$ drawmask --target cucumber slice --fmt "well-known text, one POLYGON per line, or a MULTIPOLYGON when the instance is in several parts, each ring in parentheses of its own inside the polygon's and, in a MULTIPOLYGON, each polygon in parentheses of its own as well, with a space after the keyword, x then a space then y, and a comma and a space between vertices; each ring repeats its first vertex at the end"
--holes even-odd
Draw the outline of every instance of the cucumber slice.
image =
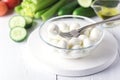
POLYGON ((27 32, 25 28, 20 27, 16 27, 12 29, 11 29, 10 33, 10 37, 13 41, 20 42, 24 40, 27 36, 27 32))
POLYGON ((33 23, 33 19, 30 17, 24 17, 26 21, 26 26, 25 27, 26 29, 31 28, 33 23))
POLYGON ((9 24, 9 25, 11 29, 17 27, 25 27, 26 23, 25 19, 23 18, 25 17, 19 16, 14 16, 10 19, 9 24))
POLYGON ((80 6, 85 7, 90 7, 90 6, 92 2, 92 0, 77 0, 80 5, 80 6))

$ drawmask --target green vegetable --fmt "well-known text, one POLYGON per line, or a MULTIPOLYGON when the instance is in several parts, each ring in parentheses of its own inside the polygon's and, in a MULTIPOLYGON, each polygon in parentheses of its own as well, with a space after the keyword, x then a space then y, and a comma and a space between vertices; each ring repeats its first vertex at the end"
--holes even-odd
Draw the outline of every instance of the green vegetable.
POLYGON ((26 17, 20 16, 14 16, 10 19, 9 24, 10 28, 12 29, 16 27, 21 27, 27 29, 31 27, 33 23, 33 19, 31 17, 25 16, 26 17))
POLYGON ((42 10, 51 6, 51 5, 55 5, 53 4, 59 1, 57 0, 45 0, 37 4, 36 9, 37 10, 42 10))
POLYGON ((57 1, 58 0, 45 0, 41 2, 39 1, 38 0, 37 4, 32 3, 34 2, 23 1, 21 4, 21 5, 23 8, 32 9, 30 10, 35 11, 42 10, 48 7, 57 1))
POLYGON ((10 38, 13 40, 17 42, 20 42, 24 40, 27 36, 27 32, 25 28, 20 27, 16 27, 12 29, 11 28, 10 34, 10 38))
POLYGON ((47 9, 41 10, 35 13, 34 18, 38 19, 41 18, 41 15, 46 12, 49 8, 45 8, 47 9))
POLYGON ((43 0, 29 0, 35 4, 43 2, 43 0))
POLYGON ((88 8, 86 7, 90 7, 90 6, 92 2, 92 0, 77 0, 80 5, 80 6, 88 8))
POLYGON ((20 9, 17 5, 17 8, 15 10, 17 13, 23 16, 28 16, 33 18, 36 13, 41 10, 43 10, 49 7, 58 1, 59 0, 43 0, 45 1, 41 0, 23 0, 23 1, 20 6, 21 6, 20 9))
POLYGON ((19 13, 19 15, 22 9, 22 6, 20 5, 16 6, 15 9, 16 13, 19 13))
POLYGON ((26 23, 25 19, 23 18, 25 17, 19 16, 14 16, 10 19, 9 24, 9 25, 11 29, 17 27, 25 27, 26 23))
POLYGON ((26 21, 26 24, 25 29, 27 29, 31 28, 33 23, 33 19, 30 17, 24 17, 26 21))
POLYGON ((78 15, 82 16, 91 17, 96 16, 96 14, 92 8, 91 7, 87 8, 80 7, 78 8, 73 11, 73 15, 78 15))
POLYGON ((22 8, 25 9, 23 8, 30 9, 32 11, 36 11, 36 6, 37 8, 36 4, 32 3, 34 2, 29 2, 25 1, 24 3, 24 0, 21 4, 22 8))
POLYGON ((76 0, 72 2, 67 4, 61 8, 59 9, 58 14, 59 16, 63 15, 72 14, 73 10, 79 6, 78 2, 76 0))
POLYGON ((24 16, 28 16, 32 18, 34 17, 35 13, 35 12, 30 9, 24 8, 20 11, 20 15, 24 16))
POLYGON ((20 42, 24 40, 27 36, 27 29, 31 28, 33 23, 33 19, 31 17, 25 16, 27 17, 19 16, 14 16, 10 19, 9 24, 11 30, 10 31, 10 35, 11 39, 17 42, 20 42))
POLYGON ((24 0, 22 1, 33 2, 35 4, 40 3, 38 2, 43 2, 43 0, 24 0))
POLYGON ((44 21, 50 18, 55 15, 60 8, 61 7, 65 5, 68 1, 69 0, 60 0, 47 11, 41 16, 42 20, 44 21))

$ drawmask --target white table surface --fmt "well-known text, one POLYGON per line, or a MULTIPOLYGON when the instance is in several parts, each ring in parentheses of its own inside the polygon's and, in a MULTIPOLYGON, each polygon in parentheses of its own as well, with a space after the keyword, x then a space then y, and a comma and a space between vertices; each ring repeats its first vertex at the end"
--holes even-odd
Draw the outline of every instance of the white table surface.
MULTIPOLYGON (((9 25, 9 20, 13 14, 10 14, 10 15, 2 17, 0 17, 0 80, 120 80, 120 56, 118 56, 118 58, 110 67, 103 71, 93 75, 82 77, 65 77, 56 75, 51 73, 46 70, 41 68, 41 72, 38 72, 32 69, 24 63, 24 60, 22 58, 21 50, 20 48, 25 46, 26 42, 27 41, 25 41, 21 43, 17 43, 12 41, 9 36, 9 30, 10 32, 9 25)), ((119 36, 120 31, 120 27, 115 27, 117 28, 110 29, 110 30, 114 35, 118 41, 118 44, 120 44, 119 41, 120 43, 120 34, 119 36)), ((99 21, 101 19, 97 18, 93 18, 93 20, 99 21)), ((39 23, 38 25, 40 25, 39 23)))

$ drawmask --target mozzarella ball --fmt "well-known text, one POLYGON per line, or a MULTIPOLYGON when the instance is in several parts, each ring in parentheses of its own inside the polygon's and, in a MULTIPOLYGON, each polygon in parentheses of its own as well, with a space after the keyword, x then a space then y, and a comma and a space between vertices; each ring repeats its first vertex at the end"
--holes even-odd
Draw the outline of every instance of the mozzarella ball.
POLYGON ((63 39, 59 41, 57 45, 58 47, 67 49, 68 48, 68 44, 66 40, 63 39))
POLYGON ((70 26, 70 31, 77 29, 81 28, 80 27, 80 24, 78 23, 72 23, 70 26))
POLYGON ((48 25, 48 27, 47 31, 49 35, 55 36, 59 34, 59 28, 56 24, 52 23, 48 25))
POLYGON ((83 40, 83 47, 87 47, 91 45, 91 42, 89 38, 87 38, 83 40))
POLYGON ((61 32, 68 32, 69 31, 69 27, 67 23, 63 22, 59 22, 58 25, 61 32))
POLYGON ((51 44, 55 45, 62 39, 64 39, 60 36, 58 35, 54 37, 52 37, 50 36, 49 40, 51 43, 51 44))
POLYGON ((84 36, 85 34, 88 38, 90 35, 90 31, 91 33, 92 28, 89 28, 84 31, 84 36))
POLYGON ((69 44, 73 45, 71 46, 76 45, 81 45, 82 44, 82 40, 81 40, 77 38, 74 37, 69 40, 69 44))
POLYGON ((53 38, 51 39, 55 39, 59 41, 64 38, 59 35, 58 35, 53 38))
POLYGON ((56 45, 59 41, 56 39, 51 39, 49 40, 52 45, 56 45))
POLYGON ((85 35, 80 35, 78 38, 81 40, 83 40, 87 38, 89 38, 85 35))
POLYGON ((100 35, 100 30, 99 30, 96 28, 95 28, 91 30, 90 35, 90 39, 93 41, 99 40, 98 39, 100 35))
POLYGON ((72 49, 79 49, 83 47, 80 45, 73 45, 72 49))
MULTIPOLYGON (((58 47, 68 49, 68 45, 67 40, 62 39, 62 40, 59 41, 57 45, 58 47)), ((66 55, 68 52, 68 50, 60 49, 58 49, 58 52, 62 54, 62 55, 66 55)))

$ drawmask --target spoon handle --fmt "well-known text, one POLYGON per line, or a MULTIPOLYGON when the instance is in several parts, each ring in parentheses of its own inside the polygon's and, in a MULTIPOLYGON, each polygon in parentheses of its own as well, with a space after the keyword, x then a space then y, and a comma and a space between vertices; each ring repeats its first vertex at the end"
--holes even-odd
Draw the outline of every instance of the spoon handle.
POLYGON ((120 20, 120 14, 118 15, 117 15, 108 19, 95 23, 88 25, 85 26, 77 30, 79 31, 79 32, 86 28, 93 27, 91 26, 95 27, 95 25, 96 25, 108 22, 120 20))

